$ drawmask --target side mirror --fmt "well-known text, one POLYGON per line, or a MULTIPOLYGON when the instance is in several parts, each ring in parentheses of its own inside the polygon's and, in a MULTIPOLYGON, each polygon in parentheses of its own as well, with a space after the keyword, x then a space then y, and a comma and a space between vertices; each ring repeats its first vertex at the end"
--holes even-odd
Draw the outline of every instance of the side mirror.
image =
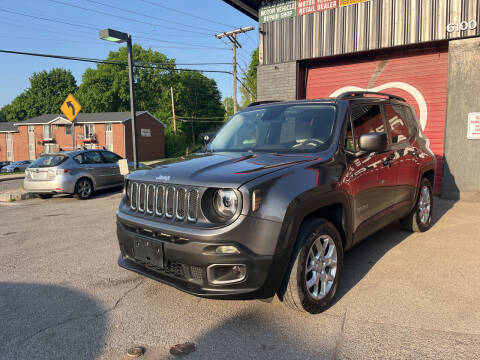
POLYGON ((359 150, 367 152, 382 152, 386 150, 387 146, 387 134, 383 132, 379 133, 374 133, 364 134, 360 136, 359 141, 359 150))

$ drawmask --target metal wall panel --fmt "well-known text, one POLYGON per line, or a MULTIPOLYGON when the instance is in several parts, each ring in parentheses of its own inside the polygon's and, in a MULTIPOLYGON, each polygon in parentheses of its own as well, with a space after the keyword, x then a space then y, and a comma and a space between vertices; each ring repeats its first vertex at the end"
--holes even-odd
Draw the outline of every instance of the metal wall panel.
POLYGON ((372 0, 366 2, 302 16, 293 17, 267 23, 261 25, 261 52, 262 64, 271 64, 343 54, 427 42, 475 36, 480 36, 480 0, 372 0), (447 32, 447 24, 461 24, 463 20, 470 25, 465 29, 457 25, 454 32, 447 32), (477 23, 474 29, 471 21, 477 23))

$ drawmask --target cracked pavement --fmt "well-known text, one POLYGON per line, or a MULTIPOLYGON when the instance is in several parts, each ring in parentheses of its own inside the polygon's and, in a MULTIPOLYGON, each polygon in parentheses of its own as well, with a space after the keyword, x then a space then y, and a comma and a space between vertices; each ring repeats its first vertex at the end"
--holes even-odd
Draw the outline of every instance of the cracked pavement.
POLYGON ((68 196, 44 200, 37 199, 0 205, 0 359, 127 359, 126 349, 134 345, 144 346, 147 351, 143 359, 168 359, 170 346, 189 341, 197 343, 197 351, 185 357, 191 359, 373 359, 480 359, 480 203, 437 200, 436 223, 428 233, 410 234, 389 226, 346 253, 344 274, 335 305, 320 315, 307 315, 290 311, 276 299, 271 303, 256 301, 225 301, 200 299, 117 267, 118 249, 115 232, 115 213, 121 194, 107 192, 87 201, 78 201, 68 196))

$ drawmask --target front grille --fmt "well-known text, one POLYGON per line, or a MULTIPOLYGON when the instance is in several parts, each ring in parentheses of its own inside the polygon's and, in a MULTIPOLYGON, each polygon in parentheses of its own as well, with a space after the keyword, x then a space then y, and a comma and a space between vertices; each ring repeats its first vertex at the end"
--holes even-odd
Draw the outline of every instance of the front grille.
POLYGON ((199 190, 194 188, 189 188, 170 186, 149 184, 133 181, 129 181, 127 188, 127 203, 131 209, 139 213, 144 213, 158 217, 183 221, 196 222, 198 215, 198 208, 200 204, 199 199, 199 190))

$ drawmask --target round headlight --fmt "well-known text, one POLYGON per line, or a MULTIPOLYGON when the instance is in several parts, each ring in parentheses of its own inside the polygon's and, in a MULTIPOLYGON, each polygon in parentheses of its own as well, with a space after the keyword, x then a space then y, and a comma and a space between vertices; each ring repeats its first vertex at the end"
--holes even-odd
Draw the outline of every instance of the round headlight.
POLYGON ((219 217, 226 220, 232 218, 236 214, 238 207, 238 199, 237 195, 234 190, 230 189, 217 189, 213 197, 213 207, 215 211, 219 217))

